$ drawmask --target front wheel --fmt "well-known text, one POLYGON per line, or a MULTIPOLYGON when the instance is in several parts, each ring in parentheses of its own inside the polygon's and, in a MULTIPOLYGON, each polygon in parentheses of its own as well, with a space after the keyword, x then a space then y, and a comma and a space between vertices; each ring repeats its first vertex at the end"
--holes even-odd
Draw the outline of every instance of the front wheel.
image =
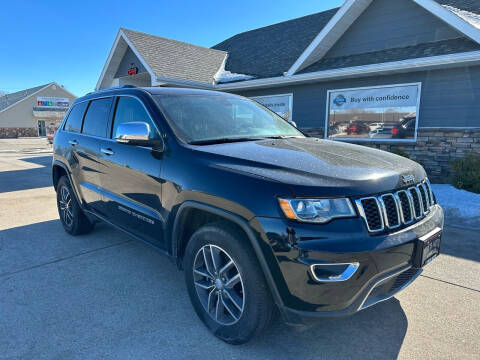
POLYGON ((262 272, 254 253, 244 235, 224 222, 203 226, 193 234, 187 246, 184 259, 185 276, 190 299, 197 314, 204 323, 217 337, 231 344, 242 344, 261 332, 268 326, 272 319, 274 312, 274 306, 262 272))

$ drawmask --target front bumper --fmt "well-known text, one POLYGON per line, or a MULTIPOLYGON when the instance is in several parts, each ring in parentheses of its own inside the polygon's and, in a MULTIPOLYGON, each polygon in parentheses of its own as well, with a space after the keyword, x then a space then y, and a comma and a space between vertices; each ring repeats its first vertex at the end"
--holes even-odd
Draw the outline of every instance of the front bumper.
POLYGON ((422 271, 414 267, 414 256, 417 239, 437 228, 443 229, 443 211, 440 206, 434 205, 429 213, 425 218, 409 227, 394 233, 382 235, 370 235, 361 220, 357 218, 337 220, 325 225, 303 224, 283 219, 258 217, 251 220, 250 225, 258 232, 264 252, 268 248, 271 256, 266 256, 279 298, 276 302, 286 322, 294 324, 307 323, 317 318, 350 315, 391 297, 410 284, 422 271), (312 272, 311 264, 347 264, 358 263, 358 268, 347 280, 328 282, 319 281, 312 272))

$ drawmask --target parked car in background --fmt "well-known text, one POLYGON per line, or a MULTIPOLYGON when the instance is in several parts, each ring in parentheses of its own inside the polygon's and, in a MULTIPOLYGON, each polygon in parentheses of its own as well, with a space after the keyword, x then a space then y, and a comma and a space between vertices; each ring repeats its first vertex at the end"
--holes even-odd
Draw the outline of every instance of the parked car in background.
POLYGON ((402 139, 409 138, 414 138, 416 122, 416 116, 406 116, 397 124, 391 129, 392 138, 398 138, 402 139))
POLYGON ((370 123, 368 124, 370 131, 371 132, 372 132, 381 127, 384 126, 384 123, 378 122, 376 123, 370 123))
MULTIPOLYGON (((264 330, 278 312, 289 324, 304 324, 326 317, 350 315, 390 298, 417 278, 425 265, 439 254, 443 222, 443 210, 436 202, 430 183, 422 166, 406 158, 368 147, 308 137, 273 112, 249 99, 232 94, 193 89, 121 87, 97 91, 75 100, 55 136, 52 176, 60 219, 66 233, 77 235, 91 231, 96 222, 103 221, 158 249, 184 270, 187 292, 198 316, 213 334, 226 342, 236 344, 244 343, 264 330)), ((366 124, 358 123, 355 132, 368 131, 366 124)))
POLYGON ((350 124, 349 124, 346 131, 347 131, 347 135, 352 135, 367 134, 370 130, 369 126, 365 123, 363 122, 357 121, 350 124))
POLYGON ((392 138, 392 126, 384 126, 386 127, 381 127, 377 128, 374 130, 369 132, 369 137, 371 138, 382 139, 392 138))
POLYGON ((47 140, 50 144, 54 144, 53 143, 55 135, 55 131, 49 131, 47 135, 47 140))
POLYGON ((330 125, 328 129, 328 134, 331 135, 335 135, 340 133, 340 130, 338 125, 330 125))

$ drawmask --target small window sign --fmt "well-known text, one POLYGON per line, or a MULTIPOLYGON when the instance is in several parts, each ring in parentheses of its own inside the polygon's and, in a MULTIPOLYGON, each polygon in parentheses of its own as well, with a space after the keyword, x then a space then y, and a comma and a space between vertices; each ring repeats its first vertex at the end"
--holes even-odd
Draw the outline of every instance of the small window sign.
POLYGON ((252 99, 258 102, 269 109, 274 112, 288 121, 292 121, 293 96, 293 94, 280 94, 278 95, 273 95, 252 97, 252 99))

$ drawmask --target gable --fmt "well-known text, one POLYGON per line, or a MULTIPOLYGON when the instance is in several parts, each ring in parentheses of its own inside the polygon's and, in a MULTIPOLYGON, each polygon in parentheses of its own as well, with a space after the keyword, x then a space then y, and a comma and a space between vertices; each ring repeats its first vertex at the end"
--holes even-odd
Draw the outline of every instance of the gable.
POLYGON ((408 0, 374 0, 327 53, 324 58, 331 58, 379 51, 387 49, 404 47, 463 37, 461 33, 451 27, 446 23, 412 1, 408 0))
POLYGON ((118 78, 128 76, 127 70, 132 67, 132 66, 138 68, 138 73, 144 73, 148 72, 147 70, 135 54, 129 46, 123 56, 123 57, 118 66, 118 69, 114 77, 118 78))

